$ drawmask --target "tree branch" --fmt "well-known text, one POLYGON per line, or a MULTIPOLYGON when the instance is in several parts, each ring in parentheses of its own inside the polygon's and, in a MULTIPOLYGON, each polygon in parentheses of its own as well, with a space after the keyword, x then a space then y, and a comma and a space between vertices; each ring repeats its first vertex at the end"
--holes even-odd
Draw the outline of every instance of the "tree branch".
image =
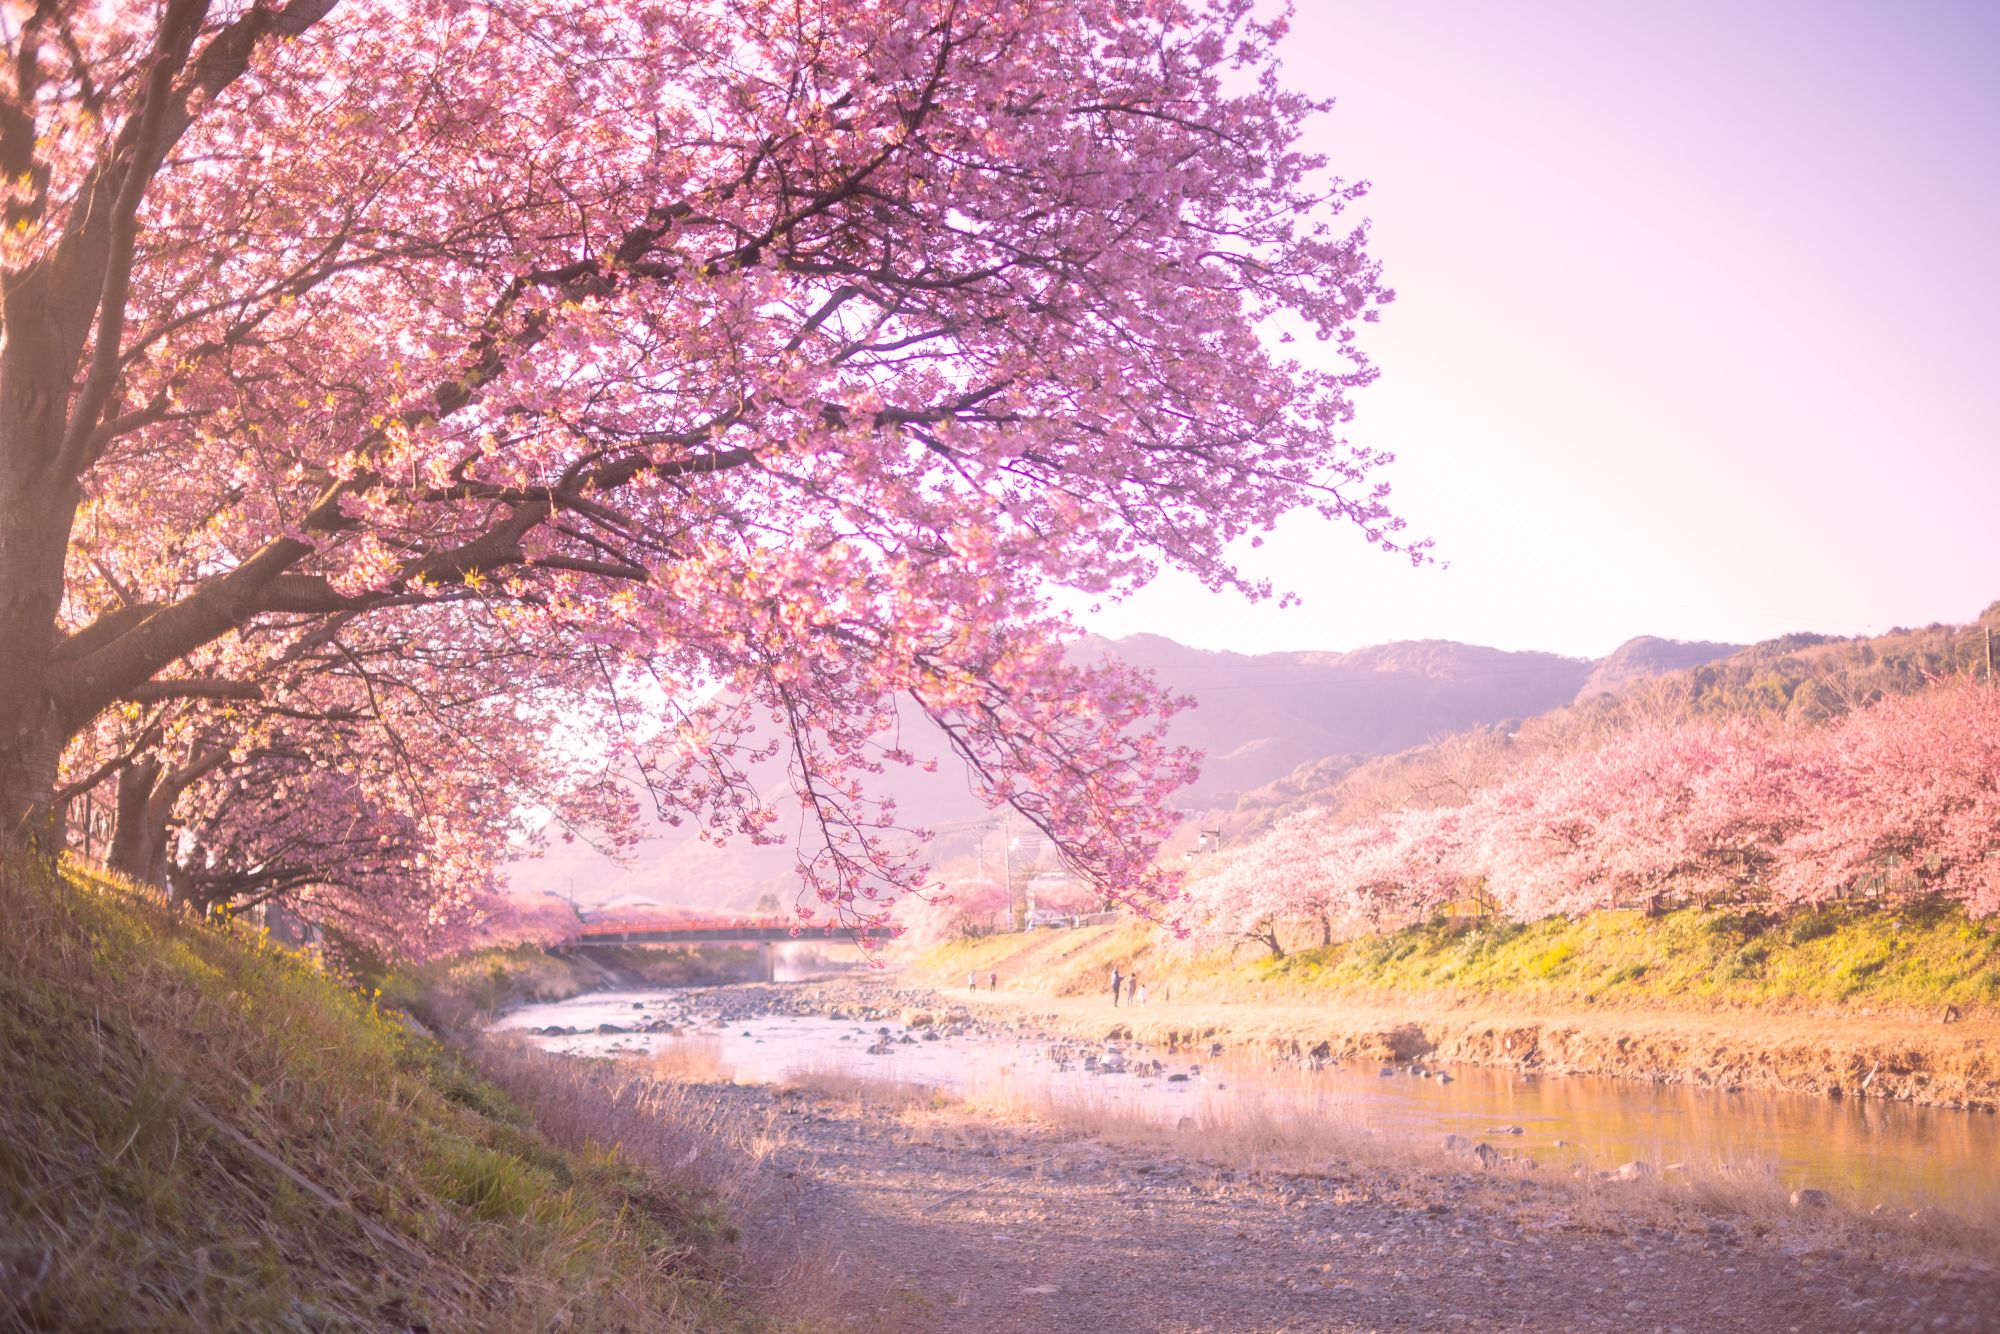
POLYGON ((168 678, 143 682, 121 693, 121 699, 139 703, 156 703, 174 699, 240 700, 253 701, 263 699, 262 689, 256 683, 212 678, 168 678))

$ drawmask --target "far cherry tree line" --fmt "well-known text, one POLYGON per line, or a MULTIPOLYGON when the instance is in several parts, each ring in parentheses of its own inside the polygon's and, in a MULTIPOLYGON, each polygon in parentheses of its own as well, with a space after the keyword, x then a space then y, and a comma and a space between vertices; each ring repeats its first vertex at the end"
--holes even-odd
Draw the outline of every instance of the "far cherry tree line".
POLYGON ((1953 683, 1922 694, 1887 698, 1816 729, 1747 719, 1648 724, 1601 744, 1545 753, 1472 792, 1461 804, 1403 808, 1352 822, 1318 809, 1293 814, 1191 887, 1185 916, 1196 942, 1252 941, 1272 952, 1420 922, 1456 904, 1523 920, 1617 908, 1729 903, 1781 911, 1860 896, 1897 904, 1933 899, 1960 905, 1974 919, 2000 914, 2000 689, 1953 683))

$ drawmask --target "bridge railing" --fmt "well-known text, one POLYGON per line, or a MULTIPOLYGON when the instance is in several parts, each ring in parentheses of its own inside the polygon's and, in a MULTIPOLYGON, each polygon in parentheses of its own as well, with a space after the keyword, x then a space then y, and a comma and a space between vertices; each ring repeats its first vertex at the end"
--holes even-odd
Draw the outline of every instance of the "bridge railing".
MULTIPOLYGON (((593 919, 582 924, 571 939, 588 940, 642 933, 669 936, 685 935, 691 940, 720 933, 781 931, 788 933, 797 930, 801 939, 817 937, 822 933, 817 926, 804 925, 789 916, 761 916, 692 918, 632 917, 593 919)), ((903 933, 904 927, 892 926, 871 933, 882 938, 892 938, 903 933)))
POLYGON ((589 938, 640 932, 656 933, 682 933, 760 930, 788 930, 797 923, 793 920, 778 916, 751 917, 677 918, 635 917, 590 920, 584 923, 578 933, 581 938, 589 938))

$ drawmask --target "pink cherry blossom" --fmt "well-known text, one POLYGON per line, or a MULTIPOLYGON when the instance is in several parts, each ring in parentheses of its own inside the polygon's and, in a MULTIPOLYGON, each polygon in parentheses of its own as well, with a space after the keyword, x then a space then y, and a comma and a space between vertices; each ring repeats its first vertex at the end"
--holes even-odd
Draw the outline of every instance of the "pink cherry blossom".
MULTIPOLYGON (((370 872, 350 915, 395 877, 423 887, 377 931, 472 894, 505 826, 553 809, 567 831, 620 804, 569 752, 642 777, 637 798, 715 838, 798 839, 806 921, 870 930, 928 871, 874 780, 886 766, 924 763, 889 726, 896 697, 915 702, 982 797, 1051 835, 1080 877, 1138 909, 1171 920, 1176 881, 1151 861, 1190 759, 1163 739, 1174 702, 1133 672, 1068 662, 1054 589, 1115 598, 1170 565, 1257 598, 1226 549, 1302 508, 1421 561, 1385 504, 1376 453, 1341 436, 1371 369, 1354 336, 1387 300, 1347 183, 1298 145, 1319 104, 1285 90, 1252 0, 1082 0, 1036 5, 515 0, 172 0, 155 6, 43 5, 20 28, 0 123, 0 312, 0 828, 47 831, 57 808, 144 765, 189 874, 247 875, 291 849, 370 872), (762 790, 745 775, 762 757, 783 759, 788 791, 762 790)), ((303 898, 333 904, 330 864, 303 898)))

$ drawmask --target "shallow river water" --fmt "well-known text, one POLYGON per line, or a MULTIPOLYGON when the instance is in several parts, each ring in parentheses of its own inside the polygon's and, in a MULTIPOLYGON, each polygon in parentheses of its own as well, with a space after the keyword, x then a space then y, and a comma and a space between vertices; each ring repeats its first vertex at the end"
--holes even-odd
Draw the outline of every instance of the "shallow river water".
POLYGON ((1168 1122, 1226 1120, 1229 1112, 1287 1120, 1334 1117, 1359 1133, 1422 1144, 1453 1134, 1546 1163, 1580 1161, 1601 1169, 1635 1160, 1662 1167, 1676 1163, 1776 1172, 1788 1185, 1829 1188, 1864 1202, 1984 1204, 2000 1193, 2000 1116, 1916 1107, 1883 1101, 1693 1088, 1600 1077, 1538 1075, 1471 1065, 1437 1070, 1350 1063, 1311 1071, 1252 1052, 1173 1053, 1141 1043, 1059 1042, 977 1030, 930 1039, 893 1021, 756 1013, 721 988, 697 991, 601 992, 512 1011, 494 1025, 499 1030, 572 1029, 575 1034, 533 1038, 546 1049, 592 1056, 635 1057, 657 1054, 716 1065, 736 1080, 766 1084, 831 1072, 971 1093, 1003 1089, 1026 1098, 1133 1110, 1168 1122), (648 1023, 673 1025, 674 1032, 596 1032, 600 1025, 631 1029, 648 1023))

